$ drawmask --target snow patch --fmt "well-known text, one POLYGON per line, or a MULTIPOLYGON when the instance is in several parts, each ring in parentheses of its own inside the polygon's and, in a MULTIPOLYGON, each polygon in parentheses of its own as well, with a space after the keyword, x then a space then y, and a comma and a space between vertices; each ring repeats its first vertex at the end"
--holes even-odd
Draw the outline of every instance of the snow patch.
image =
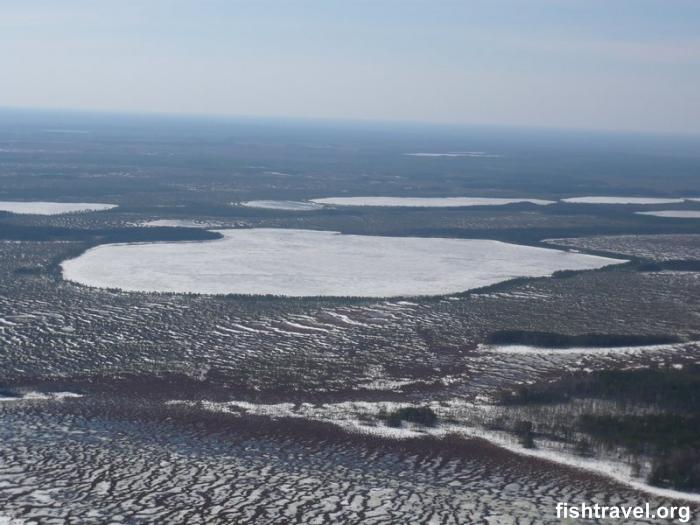
POLYGON ((51 392, 47 393, 37 392, 27 392, 27 393, 14 397, 0 397, 0 402, 16 402, 25 401, 48 400, 62 400, 68 398, 79 398, 84 397, 80 394, 69 392, 51 392))
POLYGON ((634 346, 608 347, 581 347, 559 348, 549 348, 526 345, 492 345, 480 344, 477 348, 479 351, 505 354, 528 355, 565 355, 588 354, 613 354, 638 353, 651 351, 681 349, 689 343, 672 343, 670 344, 644 345, 634 346))

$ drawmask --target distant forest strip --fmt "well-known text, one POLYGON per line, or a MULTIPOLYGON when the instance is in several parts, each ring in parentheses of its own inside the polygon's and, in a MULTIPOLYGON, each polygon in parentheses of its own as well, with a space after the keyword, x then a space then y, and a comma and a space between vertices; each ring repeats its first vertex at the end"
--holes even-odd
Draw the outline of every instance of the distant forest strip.
MULTIPOLYGON (((440 237, 486 239, 544 247, 552 249, 569 249, 569 246, 558 246, 554 244, 543 244, 542 239, 567 238, 579 238, 595 236, 636 235, 671 234, 698 234, 697 218, 695 224, 688 220, 686 224, 604 224, 593 226, 543 227, 521 228, 497 228, 470 229, 451 227, 408 227, 400 233, 391 232, 392 235, 425 237, 440 237)), ((338 228, 343 233, 358 234, 383 234, 375 232, 376 227, 371 227, 338 228)), ((615 254, 619 257, 627 259, 637 258, 629 255, 615 254)), ((611 257, 614 253, 598 251, 601 255, 606 254, 611 257)), ((582 249, 583 253, 597 253, 591 250, 582 249)))
POLYGON ((501 345, 524 345, 548 348, 600 347, 619 347, 677 343, 683 341, 676 336, 666 335, 609 334, 593 334, 570 335, 548 332, 517 330, 503 330, 491 333, 487 339, 488 344, 501 345))
POLYGON ((668 260, 664 261, 645 262, 637 265, 636 270, 642 272, 654 272, 666 270, 675 271, 696 272, 700 271, 700 261, 696 260, 668 260))
POLYGON ((220 234, 215 232, 197 228, 163 227, 122 228, 102 229, 81 229, 41 226, 29 226, 0 223, 0 240, 29 241, 70 241, 96 243, 102 244, 109 243, 143 242, 212 240, 221 238, 220 234))

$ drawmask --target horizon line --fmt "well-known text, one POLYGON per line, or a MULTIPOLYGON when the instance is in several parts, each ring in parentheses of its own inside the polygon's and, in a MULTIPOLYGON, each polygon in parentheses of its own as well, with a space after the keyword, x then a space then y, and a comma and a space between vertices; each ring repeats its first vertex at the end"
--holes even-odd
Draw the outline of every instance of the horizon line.
POLYGON ((350 124, 359 125, 433 127, 447 129, 486 128, 521 131, 559 132, 589 134, 689 139, 700 139, 700 132, 688 132, 661 130, 636 130, 621 128, 599 128, 556 126, 498 123, 473 123, 454 121, 431 121, 412 119, 389 119, 365 117, 341 117, 252 115, 224 113, 172 112, 130 109, 74 108, 38 106, 8 106, 0 105, 0 112, 36 112, 74 114, 147 118, 165 118, 226 121, 237 121, 304 122, 322 124, 350 124))

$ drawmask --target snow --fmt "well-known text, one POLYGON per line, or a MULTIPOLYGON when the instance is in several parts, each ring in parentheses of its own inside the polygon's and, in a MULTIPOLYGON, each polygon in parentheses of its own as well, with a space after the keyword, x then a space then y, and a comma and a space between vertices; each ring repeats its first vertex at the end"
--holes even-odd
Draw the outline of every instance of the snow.
MULTIPOLYGON (((670 498, 696 502, 700 502, 700 494, 669 489, 653 486, 633 476, 629 466, 617 462, 592 458, 583 458, 548 448, 527 449, 513 442, 512 437, 500 432, 472 428, 462 432, 465 436, 480 437, 487 440, 491 443, 519 455, 531 457, 595 473, 607 477, 625 485, 649 494, 670 498)), ((542 446, 541 440, 537 443, 542 446)))
POLYGON ((78 212, 99 211, 111 209, 117 206, 113 204, 93 203, 82 203, 27 201, 28 202, 14 201, 0 201, 0 211, 6 211, 19 214, 54 215, 68 213, 78 212))
POLYGON ((23 525, 28 522, 25 521, 25 520, 18 518, 9 517, 9 516, 0 515, 0 525, 23 525))
MULTIPOLYGON (((700 502, 700 494, 686 492, 652 486, 634 476, 630 466, 617 461, 576 456, 553 447, 559 444, 538 438, 536 449, 528 449, 519 444, 515 436, 506 432, 485 429, 470 423, 472 417, 493 411, 494 405, 475 404, 459 398, 425 403, 443 420, 458 418, 453 422, 440 424, 434 427, 425 427, 404 422, 401 428, 388 427, 379 422, 380 414, 389 413, 399 408, 417 405, 387 401, 372 402, 362 401, 350 401, 323 404, 301 403, 260 404, 241 401, 216 402, 210 401, 198 402, 197 406, 212 412, 234 413, 239 409, 251 414, 275 418, 292 417, 331 423, 349 432, 398 440, 429 436, 440 438, 457 435, 467 438, 480 438, 513 453, 559 464, 595 473, 649 494, 688 501, 700 502), (374 418, 375 424, 367 423, 374 418)), ((170 400, 167 405, 193 405, 192 401, 170 400)))
POLYGON ((491 345, 481 344, 477 346, 480 351, 507 354, 530 355, 559 355, 596 354, 615 354, 638 353, 642 352, 682 348, 685 343, 670 343, 666 344, 629 346, 609 347, 580 347, 558 348, 549 348, 526 345, 491 345))
POLYGON ((680 198, 660 198, 638 197, 622 197, 600 196, 587 196, 583 197, 575 197, 562 199, 562 202, 583 204, 636 204, 640 205, 651 204, 661 204, 682 203, 686 199, 680 198))
POLYGON ((6 397, 4 396, 0 397, 0 402, 34 401, 47 400, 62 400, 68 398, 77 398, 84 397, 80 394, 69 392, 51 392, 47 393, 37 392, 30 392, 14 397, 6 397))
POLYGON ((514 203, 526 202, 539 205, 545 205, 554 204, 555 201, 539 199, 519 198, 461 197, 438 197, 432 198, 410 197, 377 197, 367 196, 365 197, 336 197, 311 199, 312 202, 320 204, 346 206, 370 206, 393 207, 458 207, 504 205, 514 203))
POLYGON ((241 206, 253 208, 292 211, 310 211, 322 209, 322 205, 312 202, 281 200, 253 200, 240 203, 241 206))
POLYGON ((700 211, 696 210, 665 210, 661 211, 637 212, 637 214, 642 215, 655 216, 659 217, 674 218, 700 218, 700 211))
POLYGON ((522 276, 547 276, 558 270, 585 270, 626 262, 621 260, 544 248, 517 245, 490 240, 363 236, 324 231, 256 228, 249 229, 219 230, 223 239, 201 242, 174 242, 102 245, 91 249, 80 256, 62 263, 64 278, 84 285, 138 291, 217 294, 264 294, 288 296, 352 296, 375 297, 414 296, 448 294, 485 286, 522 276))

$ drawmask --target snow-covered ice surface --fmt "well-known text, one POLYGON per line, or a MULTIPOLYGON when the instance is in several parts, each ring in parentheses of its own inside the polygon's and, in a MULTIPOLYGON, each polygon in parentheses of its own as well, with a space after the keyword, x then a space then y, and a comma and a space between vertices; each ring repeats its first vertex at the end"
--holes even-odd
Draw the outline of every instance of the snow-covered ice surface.
POLYGON ((642 215, 655 216, 659 217, 672 218, 700 218, 700 211, 696 210, 664 210, 660 211, 636 212, 637 214, 642 215))
POLYGON ((255 229, 219 230, 224 238, 216 241, 101 245, 62 263, 63 278, 89 286, 139 291, 216 294, 242 294, 294 296, 338 296, 383 297, 449 294, 490 285, 517 277, 549 276, 556 271, 594 269, 625 261, 543 248, 518 245, 489 240, 342 235, 336 232, 261 228, 255 229))
POLYGON ((18 201, 0 201, 0 211, 5 211, 17 214, 56 215, 60 214, 80 212, 99 211, 111 209, 117 206, 113 204, 96 203, 58 202, 26 201, 27 202, 18 201))
POLYGON ((502 205, 525 202, 540 205, 554 204, 555 201, 539 199, 521 198, 500 198, 478 197, 437 197, 433 198, 409 197, 392 197, 368 196, 366 197, 335 197, 312 199, 310 200, 315 203, 327 205, 350 206, 402 207, 461 207, 502 205))
POLYGON ((282 200, 253 200, 240 203, 240 205, 245 207, 265 209, 291 211, 312 211, 322 209, 323 205, 313 202, 282 200))
POLYGON ((583 197, 575 197, 562 199, 562 202, 584 204, 632 204, 643 205, 662 204, 681 203, 686 200, 683 198, 660 198, 638 197, 623 197, 601 196, 585 196, 583 197))

